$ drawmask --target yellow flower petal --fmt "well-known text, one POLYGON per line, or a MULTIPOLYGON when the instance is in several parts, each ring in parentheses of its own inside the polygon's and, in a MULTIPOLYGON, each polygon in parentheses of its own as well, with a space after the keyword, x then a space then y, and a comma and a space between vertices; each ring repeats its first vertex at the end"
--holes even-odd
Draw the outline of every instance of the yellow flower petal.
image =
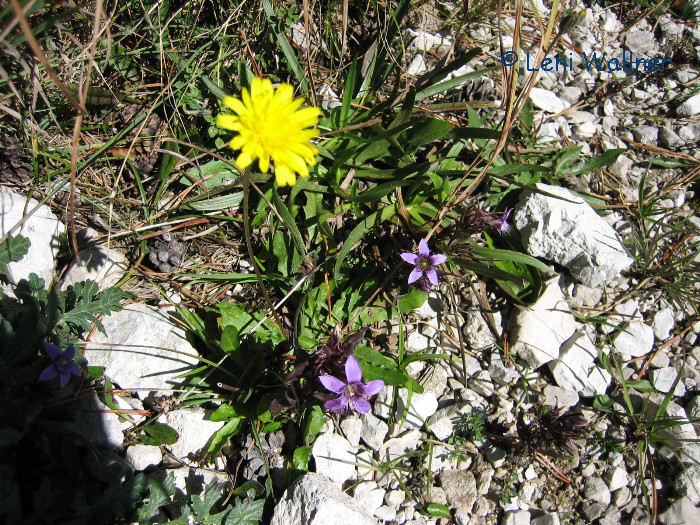
POLYGON ((293 172, 285 166, 276 166, 275 170, 275 174, 277 182, 280 187, 287 186, 285 185, 294 186, 296 183, 296 178, 293 172))
POLYGON ((231 115, 223 114, 216 117, 216 123, 218 126, 228 130, 233 130, 235 125, 238 121, 238 117, 231 115))
POLYGON ((276 180, 280 186, 295 185, 297 174, 304 177, 309 177, 309 166, 315 165, 318 149, 309 142, 318 135, 318 131, 310 128, 318 124, 321 111, 315 107, 300 108, 304 100, 302 97, 294 99, 294 88, 288 84, 281 84, 276 90, 268 78, 263 79, 255 77, 251 82, 249 89, 243 89, 239 98, 226 96, 222 102, 237 115, 219 115, 216 119, 217 125, 236 133, 230 143, 231 148, 241 151, 236 161, 243 170, 257 160, 260 171, 264 173, 269 172, 271 161, 274 165, 276 180))

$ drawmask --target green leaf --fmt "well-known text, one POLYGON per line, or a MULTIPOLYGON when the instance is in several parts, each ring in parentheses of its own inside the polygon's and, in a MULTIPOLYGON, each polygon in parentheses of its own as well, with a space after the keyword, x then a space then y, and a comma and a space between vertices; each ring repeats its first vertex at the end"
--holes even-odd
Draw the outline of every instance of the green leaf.
POLYGON ((57 323, 57 327, 68 328, 72 326, 84 331, 90 331, 92 322, 102 333, 106 331, 97 316, 107 315, 112 312, 122 310, 121 300, 129 297, 131 295, 115 287, 99 292, 99 287, 94 281, 89 280, 77 283, 69 288, 68 294, 74 306, 68 311, 63 313, 57 323))
POLYGON ((235 192, 230 194, 214 197, 198 197, 182 204, 181 208, 205 212, 224 210, 230 208, 235 208, 239 207, 243 199, 243 192, 235 192))
POLYGON ((246 418, 240 416, 231 418, 223 427, 216 432, 208 449, 211 458, 217 455, 226 443, 234 436, 240 432, 246 420, 246 418))
MULTIPOLYGON (((240 335, 235 326, 227 325, 223 327, 220 343, 222 351, 226 354, 236 358, 236 353, 238 352, 240 344, 240 335)), ((236 363, 240 365, 241 363, 236 363)))
MULTIPOLYGON (((282 50, 289 66, 294 73, 303 90, 308 92, 309 88, 309 84, 302 68, 297 59, 296 54, 289 41, 287 36, 284 33, 274 32, 279 46, 282 50)), ((262 3, 265 13, 268 18, 276 18, 276 15, 269 0, 262 0, 262 3)))
POLYGON ((256 481, 252 480, 244 483, 237 487, 231 491, 232 494, 238 496, 246 496, 252 499, 262 496, 265 492, 265 489, 263 485, 256 481))
POLYGON ((325 419, 321 407, 316 405, 305 411, 302 427, 304 438, 304 442, 309 445, 316 437, 325 423, 325 419))
POLYGON ((610 165, 616 162, 619 156, 627 150, 620 148, 617 149, 609 149, 602 154, 584 163, 574 166, 567 170, 567 175, 572 176, 578 175, 591 172, 601 167, 610 165))
POLYGON ((283 223, 289 231, 294 242, 295 247, 298 253, 304 258, 307 254, 303 240, 302 236, 297 226, 291 213, 285 204, 281 199, 278 193, 276 186, 273 186, 273 204, 279 213, 283 223))
POLYGON ((215 422, 229 421, 233 418, 237 418, 241 417, 236 407, 229 405, 224 404, 219 406, 210 416, 210 421, 215 422))
POLYGON ((206 75, 202 75, 200 78, 205 85, 217 98, 222 99, 228 96, 230 96, 229 93, 209 79, 206 75))
POLYGON ((405 151, 411 153, 423 146, 432 143, 445 137, 449 134, 454 127, 452 124, 442 119, 434 118, 416 120, 406 134, 405 151))
POLYGON ((593 403, 594 407, 600 410, 606 411, 610 409, 614 403, 614 399, 610 396, 606 394, 600 395, 596 397, 593 403))
POLYGON ((0 275, 8 277, 8 271, 7 264, 11 262, 16 262, 22 259, 26 255, 31 244, 29 239, 20 235, 15 236, 9 235, 0 246, 0 275))
POLYGON ((299 447, 294 451, 292 459, 292 464, 295 470, 309 471, 309 463, 311 456, 312 451, 312 447, 308 445, 299 447))
POLYGON ((351 105, 354 95, 358 69, 357 56, 354 56, 351 64, 349 68, 345 83, 345 89, 343 95, 342 105, 340 113, 339 124, 339 128, 345 127, 349 119, 351 105))
POLYGON ((155 446, 166 445, 172 445, 177 441, 179 436, 175 430, 166 424, 160 423, 154 423, 149 425, 148 425, 143 428, 145 435, 141 436, 140 440, 142 444, 155 446))
POLYGON ((535 267, 536 268, 546 273, 550 274, 554 273, 552 270, 539 260, 533 257, 523 253, 506 250, 476 246, 475 246, 471 253, 477 257, 489 260, 497 260, 510 261, 535 267))
POLYGON ((627 382, 627 387, 636 389, 641 392, 645 392, 652 393, 657 392, 653 385, 650 381, 645 379, 646 380, 635 381, 631 382, 627 382))
POLYGON ((437 84, 431 86, 422 90, 416 94, 416 100, 418 101, 438 94, 442 94, 448 90, 462 85, 470 80, 480 77, 489 72, 499 70, 501 66, 500 65, 481 69, 461 75, 437 84))
POLYGON ((385 221, 397 214, 397 204, 393 204, 383 208, 380 210, 365 217, 349 234, 337 256, 334 268, 334 278, 339 280, 339 270, 345 259, 350 252, 362 239, 371 229, 379 226, 385 221))
POLYGON ((419 308, 424 304, 428 297, 428 294, 415 288, 411 288, 409 292, 398 300, 398 308, 403 314, 407 314, 415 309, 419 308))

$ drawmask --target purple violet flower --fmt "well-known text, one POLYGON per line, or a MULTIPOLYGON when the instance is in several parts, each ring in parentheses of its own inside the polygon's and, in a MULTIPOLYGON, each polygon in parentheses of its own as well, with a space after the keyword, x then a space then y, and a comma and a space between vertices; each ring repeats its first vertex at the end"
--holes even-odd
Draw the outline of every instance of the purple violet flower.
POLYGON ((435 266, 442 264, 447 260, 447 256, 442 254, 430 255, 430 249, 426 240, 422 239, 419 244, 419 251, 418 255, 411 253, 402 253, 401 256, 403 260, 415 266, 409 276, 408 281, 410 285, 425 275, 433 285, 438 285, 438 275, 435 266))
POLYGON ((500 214, 491 214, 494 216, 489 220, 487 221, 490 225, 496 229, 500 234, 504 234, 508 233, 512 230, 512 226, 506 221, 513 210, 512 208, 511 208, 502 213, 500 217, 496 217, 500 214))
POLYGON ((46 342, 44 348, 46 352, 52 360, 52 364, 43 370, 39 376, 39 380, 50 380, 60 375, 60 386, 64 387, 69 380, 71 374, 78 376, 82 374, 80 367, 74 362, 75 356, 75 349, 74 345, 69 345, 63 352, 54 344, 46 342))
POLYGON ((368 397, 376 395, 384 388, 385 384, 383 380, 376 380, 366 383, 362 381, 362 371, 358 360, 353 356, 348 356, 345 366, 346 382, 329 375, 318 376, 320 381, 326 389, 340 395, 339 398, 328 401, 324 404, 324 408, 342 413, 346 412, 350 409, 354 409, 359 413, 363 414, 368 412, 371 408, 369 402, 363 397, 368 397))

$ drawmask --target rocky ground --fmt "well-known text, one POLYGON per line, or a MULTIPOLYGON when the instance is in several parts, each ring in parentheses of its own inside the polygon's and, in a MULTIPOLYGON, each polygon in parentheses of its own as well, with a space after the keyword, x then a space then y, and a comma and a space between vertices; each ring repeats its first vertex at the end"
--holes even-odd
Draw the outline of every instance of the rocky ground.
MULTIPOLYGON (((263 446, 280 498, 271 523, 433 524, 454 522, 467 524, 649 523, 653 514, 650 494, 657 493, 660 524, 700 523, 700 425, 700 336, 697 246, 700 242, 697 177, 694 166, 680 161, 700 159, 700 94, 688 97, 699 77, 700 30, 694 22, 668 15, 623 25, 612 8, 587 7, 581 20, 552 55, 573 60, 568 71, 541 71, 530 97, 534 108, 534 144, 545 151, 565 145, 579 145, 584 155, 619 147, 626 150, 601 177, 599 172, 563 175, 569 187, 605 197, 613 194, 623 207, 601 214, 565 188, 541 183, 538 193, 523 191, 512 214, 513 232, 528 253, 549 265, 551 273, 534 305, 522 307, 477 279, 455 280, 456 296, 444 282, 421 308, 410 314, 405 350, 443 354, 446 359, 413 362, 409 372, 425 388, 421 394, 385 388, 374 401, 371 414, 329 417, 313 445, 312 471, 291 485, 285 434, 280 431, 263 436, 263 446), (682 225, 686 241, 693 242, 686 295, 671 295, 662 287, 654 288, 629 253, 630 237, 664 238, 666 225, 682 225), (630 72, 586 66, 585 60, 573 48, 589 56, 623 57, 623 52, 661 61, 675 52, 678 59, 666 70, 635 73, 635 82, 617 83, 630 72), (665 211, 641 233, 629 219, 628 208, 635 208, 641 194, 660 196, 655 203, 665 211), (653 163, 662 154, 679 162, 653 163), (692 61, 681 62, 680 53, 691 55, 692 61), (633 385, 626 401, 625 384, 633 385)), ((107 410, 96 397, 84 400, 85 417, 69 428, 105 450, 94 470, 111 475, 127 475, 160 465, 172 468, 183 491, 195 491, 214 476, 227 481, 239 466, 247 479, 262 479, 264 462, 249 436, 231 444, 212 468, 201 468, 197 461, 213 433, 224 424, 208 421, 206 408, 178 409, 172 390, 175 377, 196 366, 198 352, 168 313, 168 301, 160 305, 132 304, 102 320, 107 334, 93 333, 85 355, 91 365, 105 366, 105 375, 127 395, 114 397, 126 411, 159 406, 160 420, 176 429, 181 438, 169 449, 143 445, 123 446, 125 436, 144 416, 127 421, 108 411, 94 419, 95 410, 107 410), (138 362, 123 348, 141 348, 138 362)), ((67 284, 91 277, 107 288, 117 282, 130 265, 123 253, 89 243, 82 255, 86 267, 72 266, 63 277, 67 284)), ((416 77, 452 46, 451 37, 415 24, 408 72, 416 77)), ((24 231, 38 251, 52 245, 63 226, 46 208, 28 221, 24 231)), ((469 35, 485 52, 470 68, 494 66, 500 55, 495 26, 483 23, 469 35)), ((56 249, 27 256, 14 270, 17 280, 33 271, 50 279, 54 272, 56 249)), ((495 82, 484 76, 464 86, 465 96, 491 102, 499 98, 495 82)), ((2 193, 2 225, 16 223, 26 202, 19 194, 2 193)), ((153 264, 182 265, 183 256, 155 245, 151 254, 153 264)), ((371 327, 374 332, 397 338, 397 324, 371 327)), ((655 248, 661 255, 672 249, 675 236, 655 248)), ((332 88, 324 86, 323 95, 332 98, 332 88)), ((528 67, 525 55, 517 67, 528 67)))

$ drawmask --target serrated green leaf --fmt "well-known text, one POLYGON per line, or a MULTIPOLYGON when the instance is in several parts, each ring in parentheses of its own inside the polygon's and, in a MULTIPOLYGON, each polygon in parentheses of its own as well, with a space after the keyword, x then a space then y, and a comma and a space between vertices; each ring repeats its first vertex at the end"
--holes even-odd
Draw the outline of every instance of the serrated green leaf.
POLYGON ((89 331, 93 322, 101 332, 105 332, 104 328, 97 316, 109 314, 114 311, 120 311, 122 307, 120 301, 131 295, 115 287, 107 289, 102 292, 98 293, 99 287, 94 281, 89 280, 73 285, 71 294, 69 288, 69 294, 74 296, 74 306, 68 311, 63 313, 57 323, 57 327, 70 328, 70 326, 78 327, 83 331, 89 331))
POLYGON ((31 244, 29 239, 21 235, 13 236, 10 234, 0 246, 0 275, 8 277, 8 271, 7 264, 11 262, 16 262, 22 259, 26 255, 31 244))

